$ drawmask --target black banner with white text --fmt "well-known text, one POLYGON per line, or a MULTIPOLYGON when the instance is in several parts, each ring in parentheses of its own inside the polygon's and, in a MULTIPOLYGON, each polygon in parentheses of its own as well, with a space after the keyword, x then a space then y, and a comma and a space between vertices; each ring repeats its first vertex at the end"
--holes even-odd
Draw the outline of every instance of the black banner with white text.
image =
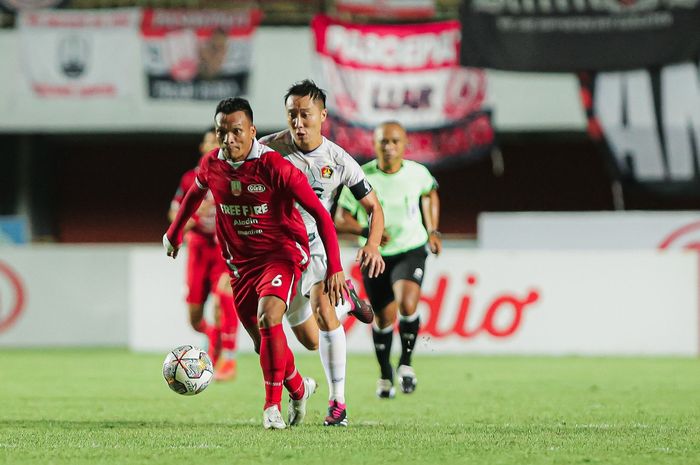
POLYGON ((585 73, 580 74, 582 100, 587 113, 589 134, 611 158, 617 177, 625 183, 648 187, 658 191, 674 193, 700 194, 700 68, 697 60, 662 67, 625 72, 585 73))
POLYGON ((657 0, 644 1, 606 0, 595 1, 553 0, 536 1, 524 0, 464 0, 460 9, 462 38, 461 65, 518 71, 567 72, 586 70, 604 71, 630 70, 673 63, 691 59, 700 53, 700 0, 661 1, 657 0))

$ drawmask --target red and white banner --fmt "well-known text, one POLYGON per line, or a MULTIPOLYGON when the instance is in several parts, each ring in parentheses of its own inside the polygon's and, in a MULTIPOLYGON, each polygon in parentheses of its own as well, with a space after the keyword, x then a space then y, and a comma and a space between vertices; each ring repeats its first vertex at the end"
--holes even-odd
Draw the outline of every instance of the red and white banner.
POLYGON ((435 0, 335 0, 335 6, 338 12, 356 14, 385 19, 389 18, 398 19, 406 19, 410 18, 414 19, 432 17, 435 13, 435 0))
POLYGON ((174 99, 217 100, 248 94, 248 79, 253 57, 252 46, 253 35, 261 19, 261 10, 230 10, 226 11, 206 10, 168 10, 157 9, 144 11, 141 28, 144 51, 144 66, 148 81, 149 97, 157 99, 174 99))
POLYGON ((341 145, 342 132, 351 132, 355 147, 343 147, 361 158, 372 156, 371 133, 377 124, 390 120, 400 121, 410 132, 423 132, 420 146, 409 145, 407 158, 429 163, 458 156, 470 156, 490 150, 493 140, 490 114, 483 106, 486 90, 486 77, 482 69, 459 67, 460 34, 458 21, 395 25, 365 25, 339 22, 321 14, 312 20, 320 84, 328 90, 328 106, 331 118, 326 130, 329 137, 341 145))
POLYGON ((21 50, 23 79, 28 82, 34 94, 40 97, 51 97, 81 99, 97 97, 106 98, 117 98, 130 94, 129 80, 124 71, 133 60, 136 50, 123 46, 135 35, 140 11, 134 9, 95 11, 82 10, 42 11, 20 12, 18 22, 21 50))

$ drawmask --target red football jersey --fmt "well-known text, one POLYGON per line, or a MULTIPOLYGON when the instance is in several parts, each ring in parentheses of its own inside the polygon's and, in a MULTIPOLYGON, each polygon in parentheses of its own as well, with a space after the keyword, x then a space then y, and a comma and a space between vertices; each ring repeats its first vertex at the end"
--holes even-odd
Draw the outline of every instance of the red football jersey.
POLYGON ((295 201, 315 216, 323 215, 323 228, 319 228, 328 256, 328 275, 341 270, 337 238, 331 218, 312 190, 305 175, 275 151, 254 141, 251 152, 244 162, 233 163, 223 158, 218 149, 207 154, 201 159, 196 177, 196 183, 200 189, 209 189, 213 195, 217 209, 217 236, 224 256, 229 263, 239 268, 262 259, 284 259, 306 264, 309 254, 307 232, 300 214, 295 205, 295 201))
MULTIPOLYGON (((215 209, 207 209, 203 212, 199 212, 191 217, 196 221, 195 225, 190 231, 190 233, 200 237, 208 242, 214 240, 215 234, 215 209)), ((179 185, 171 202, 171 207, 179 208, 183 200, 186 193, 195 182, 195 179, 198 168, 194 168, 184 173, 180 180, 179 185)))

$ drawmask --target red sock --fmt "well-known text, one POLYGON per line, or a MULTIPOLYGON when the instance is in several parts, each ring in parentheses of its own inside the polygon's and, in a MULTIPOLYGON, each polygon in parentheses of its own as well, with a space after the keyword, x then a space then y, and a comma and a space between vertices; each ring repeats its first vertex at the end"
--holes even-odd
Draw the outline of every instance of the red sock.
POLYGON ((215 365, 217 362, 221 353, 222 347, 222 337, 221 328, 213 325, 209 325, 209 329, 207 333, 209 344, 208 354, 210 357, 213 364, 215 365))
POLYGON ((295 367, 295 360, 292 351, 287 346, 287 361, 284 374, 285 376, 284 385, 289 393, 291 398, 297 400, 302 398, 305 392, 303 382, 303 378, 295 367))
POLYGON ((205 334, 208 341, 208 353, 213 364, 216 364, 221 351, 221 328, 208 323, 203 318, 194 329, 197 331, 205 334))
POLYGON ((262 369, 265 386, 265 409, 273 405, 280 407, 282 394, 288 348, 286 338, 281 323, 268 328, 260 328, 261 339, 260 354, 260 364, 262 369))
POLYGON ((232 358, 236 349, 237 343, 237 336, 239 321, 235 309, 233 297, 227 293, 220 293, 218 295, 221 308, 221 335, 222 353, 226 355, 228 358, 232 358))

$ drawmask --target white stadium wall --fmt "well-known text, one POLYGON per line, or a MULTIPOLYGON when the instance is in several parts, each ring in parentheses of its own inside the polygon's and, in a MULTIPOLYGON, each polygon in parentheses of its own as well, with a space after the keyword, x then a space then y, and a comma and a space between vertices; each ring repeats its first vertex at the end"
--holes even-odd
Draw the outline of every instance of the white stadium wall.
MULTIPOLYGON (((120 50, 128 49, 133 57, 122 69, 124 95, 116 99, 92 98, 81 101, 62 98, 39 98, 34 95, 22 73, 19 33, 15 30, 0 30, 0 54, 2 61, 0 72, 0 132, 120 132, 169 131, 198 132, 211 120, 214 102, 153 101, 147 97, 146 80, 142 66, 139 36, 136 32, 120 44, 120 50)), ((497 130, 564 130, 585 131, 585 116, 579 97, 579 84, 574 74, 548 74, 487 71, 487 101, 494 110, 494 123, 497 130)), ((271 130, 283 127, 285 123, 282 96, 293 81, 315 76, 312 68, 311 31, 305 27, 260 27, 255 34, 253 45, 254 60, 250 76, 250 100, 254 110, 258 128, 271 130)))
MULTIPOLYGON (((567 251, 483 251, 452 248, 438 258, 429 257, 420 308, 423 328, 416 349, 423 354, 451 353, 580 355, 699 355, 698 254, 690 250, 567 251)), ((34 246, 25 248, 0 248, 0 347, 43 346, 122 345, 138 351, 162 351, 183 343, 202 344, 203 338, 189 329, 183 298, 184 256, 173 262, 157 246, 123 247, 34 246)), ((355 322, 348 330, 348 346, 352 352, 371 352, 372 346, 369 327, 355 322)), ((240 330, 241 350, 252 349, 246 334, 240 330)), ((349 270, 352 264, 354 249, 342 250, 349 270)))
POLYGON ((603 212, 529 212, 507 213, 502 212, 482 213, 478 216, 477 235, 480 249, 485 250, 505 249, 510 250, 628 250, 643 249, 647 250, 693 248, 700 251, 700 212, 687 211, 607 211, 603 212))

